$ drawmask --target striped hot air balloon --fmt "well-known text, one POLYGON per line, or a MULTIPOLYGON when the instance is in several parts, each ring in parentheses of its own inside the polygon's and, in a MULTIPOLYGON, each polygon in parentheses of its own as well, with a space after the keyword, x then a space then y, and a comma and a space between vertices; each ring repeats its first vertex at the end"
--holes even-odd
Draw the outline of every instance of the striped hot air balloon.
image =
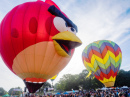
POLYGON ((88 71, 91 73, 100 81, 107 87, 109 87, 114 86, 114 85, 116 78, 118 72, 120 68, 122 59, 122 53, 120 47, 115 43, 111 41, 105 40, 100 40, 95 42, 94 42, 85 47, 85 49, 83 51, 82 56, 83 62, 88 71))
POLYGON ((49 79, 53 82, 55 80, 58 75, 59 74, 56 75, 49 79))
POLYGON ((53 86, 53 81, 57 78, 58 74, 57 74, 51 78, 50 79, 52 83, 52 88, 53 86))

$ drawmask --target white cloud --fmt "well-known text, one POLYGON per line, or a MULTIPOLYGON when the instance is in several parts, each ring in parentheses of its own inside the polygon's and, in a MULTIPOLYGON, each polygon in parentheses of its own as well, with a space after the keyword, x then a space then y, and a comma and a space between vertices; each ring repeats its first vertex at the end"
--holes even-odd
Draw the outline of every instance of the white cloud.
POLYGON ((130 41, 130 33, 129 35, 122 39, 119 43, 120 44, 122 44, 126 41, 130 41))
POLYGON ((123 70, 128 71, 130 70, 129 68, 130 64, 125 65, 127 66, 121 66, 121 69, 125 69, 123 70))
POLYGON ((117 39, 123 34, 124 34, 129 27, 130 23, 130 17, 121 15, 126 13, 124 12, 130 7, 130 3, 129 5, 128 2, 122 2, 120 1, 114 2, 110 0, 108 1, 99 0, 95 0, 95 2, 94 2, 90 0, 84 1, 86 0, 82 0, 82 4, 80 5, 76 4, 79 2, 76 0, 72 2, 71 0, 72 3, 65 2, 63 2, 64 4, 65 5, 60 7, 66 8, 66 3, 67 3, 67 7, 66 12, 69 16, 71 18, 72 16, 72 20, 78 25, 79 31, 79 36, 85 41, 87 40, 88 42, 101 39, 109 39, 114 41, 118 41, 117 39), (74 4, 78 6, 72 7, 74 4), (88 36, 90 37, 87 37, 88 36))

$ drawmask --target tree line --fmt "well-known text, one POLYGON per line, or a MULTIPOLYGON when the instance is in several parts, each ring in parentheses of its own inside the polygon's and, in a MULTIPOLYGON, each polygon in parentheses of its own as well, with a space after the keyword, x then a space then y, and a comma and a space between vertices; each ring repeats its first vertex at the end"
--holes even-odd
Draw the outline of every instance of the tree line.
POLYGON ((0 96, 2 96, 6 94, 13 95, 20 95, 21 93, 21 91, 14 91, 14 89, 22 89, 20 87, 12 88, 7 92, 6 89, 5 91, 3 87, 0 87, 0 96))
MULTIPOLYGON (((87 74, 88 76, 88 72, 87 70, 83 70, 80 74, 74 74, 76 75, 68 74, 63 75, 63 76, 59 81, 59 82, 55 84, 55 89, 62 91, 69 91, 73 89, 76 90, 83 89, 87 90, 100 88, 105 87, 105 86, 92 75, 91 74, 89 78, 86 78, 87 74)), ((130 71, 128 71, 120 70, 118 74, 117 75, 116 81, 115 82, 115 86, 113 87, 119 87, 126 86, 130 87, 130 71)))

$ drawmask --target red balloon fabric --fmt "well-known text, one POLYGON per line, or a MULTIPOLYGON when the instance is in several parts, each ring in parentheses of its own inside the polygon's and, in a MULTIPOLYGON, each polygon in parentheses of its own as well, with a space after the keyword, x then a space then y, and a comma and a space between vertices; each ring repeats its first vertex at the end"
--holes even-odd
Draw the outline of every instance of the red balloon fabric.
MULTIPOLYGON (((35 2, 27 2, 19 5, 12 9, 4 18, 1 23, 0 28, 0 50, 1 56, 5 63, 12 72, 13 72, 21 78, 23 79, 31 93, 36 91, 37 89, 30 90, 28 86, 33 87, 31 86, 34 85, 35 89, 36 85, 41 82, 43 83, 47 81, 47 80, 60 72, 67 64, 71 58, 73 54, 74 50, 75 47, 80 46, 81 42, 75 34, 77 31, 77 26, 70 20, 68 18, 59 8, 54 2, 50 0, 46 0, 45 2, 39 0, 35 2), (33 85, 34 82, 38 83, 33 85), (28 82, 33 83, 31 84, 28 83, 28 82)), ((37 86, 41 86, 41 84, 37 86)))

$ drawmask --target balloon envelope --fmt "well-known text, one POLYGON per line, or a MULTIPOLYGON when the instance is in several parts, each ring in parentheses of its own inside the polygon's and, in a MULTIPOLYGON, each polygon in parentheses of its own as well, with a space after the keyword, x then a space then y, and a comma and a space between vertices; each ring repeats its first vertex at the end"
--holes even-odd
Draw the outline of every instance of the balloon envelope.
POLYGON ((85 47, 85 49, 83 51, 82 56, 83 62, 88 71, 90 72, 100 81, 107 87, 109 87, 114 86, 114 85, 116 78, 118 72, 121 65, 122 57, 122 53, 120 47, 115 43, 111 41, 105 40, 100 40, 95 42, 94 42, 85 47))
POLYGON ((33 93, 40 87, 49 79, 60 72, 67 64, 71 58, 73 54, 74 50, 75 47, 80 46, 81 42, 75 34, 77 30, 77 26, 71 21, 68 18, 59 8, 54 2, 50 0, 46 0, 45 2, 39 0, 35 2, 27 2, 19 5, 13 8, 5 17, 2 21, 0 27, 0 50, 1 56, 4 61, 10 70, 16 74, 18 76, 23 79, 26 85, 29 90, 29 92, 33 93), (37 89, 31 89, 32 87, 37 89), (73 28, 73 31, 70 29, 73 28))

